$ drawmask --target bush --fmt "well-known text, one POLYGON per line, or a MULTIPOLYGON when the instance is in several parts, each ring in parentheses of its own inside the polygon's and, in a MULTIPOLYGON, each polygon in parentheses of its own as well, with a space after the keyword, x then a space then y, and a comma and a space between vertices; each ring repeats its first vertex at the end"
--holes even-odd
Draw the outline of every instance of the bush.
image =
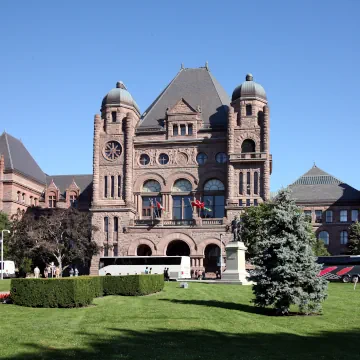
POLYGON ((145 295, 161 291, 164 286, 164 279, 163 275, 130 275, 126 276, 87 276, 66 278, 54 279, 11 279, 11 298, 16 305, 32 307, 42 307, 51 308, 56 307, 67 308, 85 306, 90 304, 94 298, 106 295, 114 295, 137 296, 145 295))
POLYGON ((163 290, 164 284, 164 279, 163 275, 128 275, 126 276, 109 276, 103 277, 103 287, 104 295, 117 295, 134 296, 145 295, 157 292, 163 290))
POLYGON ((32 307, 37 307, 56 308, 54 307, 67 308, 85 306, 91 304, 95 293, 99 291, 99 287, 96 288, 97 281, 86 277, 79 277, 75 278, 49 279, 11 279, 11 297, 15 305, 18 305, 32 307))

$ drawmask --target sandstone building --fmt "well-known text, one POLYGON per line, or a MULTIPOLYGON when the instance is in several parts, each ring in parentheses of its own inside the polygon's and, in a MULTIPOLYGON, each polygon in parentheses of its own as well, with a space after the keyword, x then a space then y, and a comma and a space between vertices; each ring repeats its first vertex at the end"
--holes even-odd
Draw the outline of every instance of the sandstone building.
MULTIPOLYGON (((263 87, 254 81, 251 73, 234 89, 231 100, 206 66, 202 68, 182 68, 143 114, 122 81, 103 98, 100 112, 94 119, 93 175, 48 175, 43 172, 21 141, 4 132, 0 137, 0 210, 9 214, 22 213, 32 206, 56 208, 76 207, 80 210, 92 212, 93 222, 100 230, 93 235, 103 250, 92 262, 91 273, 98 273, 99 257, 123 255, 190 255, 193 269, 217 270, 221 243, 223 256, 224 247, 231 237, 227 229, 234 216, 247 206, 256 206, 270 197, 270 176, 272 169, 272 158, 270 152, 270 119, 267 97, 263 87), (197 200, 204 206, 200 209, 191 205, 197 200)), ((290 186, 297 203, 309 215, 317 235, 327 244, 331 253, 338 254, 344 251, 350 224, 357 219, 360 206, 360 196, 358 191, 315 166, 290 186)))
POLYGON ((92 262, 92 272, 97 273, 99 256, 134 255, 190 255, 192 269, 215 270, 220 251, 229 240, 230 234, 226 232, 226 227, 236 214, 245 206, 256 205, 269 198, 269 185, 272 161, 269 149, 269 111, 266 94, 262 86, 253 81, 252 75, 248 74, 245 81, 234 90, 231 100, 206 66, 197 69, 182 68, 170 83, 143 114, 124 84, 120 82, 104 97, 101 107, 101 114, 95 115, 94 127, 93 180, 93 196, 91 210, 94 224, 101 230, 94 235, 103 252, 92 262), (192 207, 191 203, 198 200, 204 204, 204 209, 192 207))

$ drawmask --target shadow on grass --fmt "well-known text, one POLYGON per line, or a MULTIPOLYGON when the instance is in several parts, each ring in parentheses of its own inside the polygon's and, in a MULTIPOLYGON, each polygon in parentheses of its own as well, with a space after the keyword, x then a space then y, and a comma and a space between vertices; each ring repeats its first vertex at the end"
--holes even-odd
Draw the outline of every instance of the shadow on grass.
MULTIPOLYGON (((240 303, 227 302, 211 300, 189 300, 167 299, 158 299, 161 301, 165 301, 177 304, 183 304, 204 306, 209 307, 220 308, 230 310, 235 310, 254 314, 258 314, 268 316, 275 316, 276 312, 274 309, 257 307, 253 305, 240 304, 240 303)), ((296 313, 290 313, 291 316, 296 313)))
MULTIPOLYGON (((53 360, 66 359, 97 360, 101 359, 114 360, 120 359, 149 360, 155 359, 160 360, 172 360, 176 359, 187 360, 197 359, 216 360, 253 360, 257 359, 280 360, 305 360, 322 359, 331 360, 360 359, 358 344, 360 329, 344 332, 324 332, 308 336, 300 336, 296 334, 282 333, 253 333, 235 334, 206 330, 193 330, 181 331, 161 329, 138 331, 114 328, 106 330, 106 335, 80 333, 73 335, 81 337, 82 348, 55 349, 36 344, 27 344, 28 352, 5 358, 9 360, 53 360)), ((238 330, 241 331, 241 323, 238 330)))

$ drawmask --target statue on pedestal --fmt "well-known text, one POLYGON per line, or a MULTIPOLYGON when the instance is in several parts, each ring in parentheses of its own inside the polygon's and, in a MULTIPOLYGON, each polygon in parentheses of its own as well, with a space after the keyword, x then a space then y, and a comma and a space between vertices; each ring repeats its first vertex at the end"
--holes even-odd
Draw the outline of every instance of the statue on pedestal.
POLYGON ((233 242, 240 241, 241 243, 242 239, 242 235, 241 237, 242 231, 242 223, 241 219, 237 214, 234 219, 231 223, 231 227, 233 236, 233 242))

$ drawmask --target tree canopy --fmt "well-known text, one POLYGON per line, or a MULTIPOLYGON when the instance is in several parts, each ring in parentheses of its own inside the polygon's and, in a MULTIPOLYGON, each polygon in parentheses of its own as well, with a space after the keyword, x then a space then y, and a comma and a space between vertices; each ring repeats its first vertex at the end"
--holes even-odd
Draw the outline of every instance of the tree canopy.
POLYGON ((254 301, 255 305, 263 307, 268 306, 273 306, 279 314, 287 314, 292 304, 298 305, 301 312, 308 313, 321 311, 321 303, 326 297, 327 281, 317 276, 320 270, 320 265, 318 265, 312 249, 316 241, 310 230, 309 225, 303 213, 296 205, 290 196, 290 190, 282 190, 273 201, 246 210, 242 217, 242 238, 248 249, 248 255, 255 268, 250 278, 254 282, 253 289, 255 297, 254 301))
POLYGON ((33 208, 22 216, 15 216, 12 223, 12 234, 8 242, 9 246, 9 252, 18 263, 22 262, 24 258, 28 258, 32 260, 34 265, 40 262, 47 264, 53 262, 59 267, 61 272, 75 262, 79 262, 85 265, 99 250, 97 245, 92 239, 92 233, 98 230, 91 225, 91 217, 90 213, 81 212, 73 208, 65 209, 47 209, 33 208))
POLYGON ((349 229, 349 240, 347 245, 349 253, 353 255, 360 255, 360 223, 357 221, 351 225, 349 229))

